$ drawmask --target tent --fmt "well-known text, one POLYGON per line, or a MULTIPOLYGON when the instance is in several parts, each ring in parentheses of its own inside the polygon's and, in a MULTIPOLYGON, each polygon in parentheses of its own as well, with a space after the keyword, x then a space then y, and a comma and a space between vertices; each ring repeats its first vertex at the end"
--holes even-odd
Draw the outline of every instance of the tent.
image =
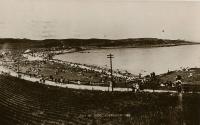
POLYGON ((32 52, 30 51, 32 50, 28 49, 23 53, 27 53, 32 52))

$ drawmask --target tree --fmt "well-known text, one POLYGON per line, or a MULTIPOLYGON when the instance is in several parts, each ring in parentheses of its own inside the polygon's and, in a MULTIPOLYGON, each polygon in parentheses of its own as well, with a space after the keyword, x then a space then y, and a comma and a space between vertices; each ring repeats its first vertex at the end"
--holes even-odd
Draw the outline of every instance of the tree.
POLYGON ((176 80, 177 81, 178 80, 182 80, 182 76, 181 75, 177 75, 176 80))

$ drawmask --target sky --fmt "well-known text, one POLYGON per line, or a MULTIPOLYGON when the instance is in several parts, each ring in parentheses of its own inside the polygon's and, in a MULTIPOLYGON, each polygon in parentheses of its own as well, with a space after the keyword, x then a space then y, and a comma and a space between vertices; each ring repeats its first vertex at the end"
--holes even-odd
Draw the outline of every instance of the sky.
POLYGON ((79 38, 87 39, 88 38, 124 39, 127 38, 147 38, 179 39, 200 42, 200 1, 193 1, 185 0, 187 1, 177 0, 176 1, 170 0, 141 0, 143 1, 135 0, 0 0, 0 38, 17 38, 40 39, 56 39, 79 38))

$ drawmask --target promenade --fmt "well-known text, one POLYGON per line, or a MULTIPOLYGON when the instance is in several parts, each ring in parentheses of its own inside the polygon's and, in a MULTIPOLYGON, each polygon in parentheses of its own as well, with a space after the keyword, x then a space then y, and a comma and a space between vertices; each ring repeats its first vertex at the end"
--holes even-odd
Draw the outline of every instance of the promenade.
MULTIPOLYGON (((29 75, 21 74, 20 80, 21 79, 22 79, 33 82, 38 82, 42 84, 46 84, 47 85, 60 87, 64 88, 79 89, 84 90, 88 90, 105 91, 110 91, 112 90, 111 87, 99 86, 84 85, 72 84, 67 84, 52 82, 54 81, 45 80, 45 82, 40 82, 41 78, 31 77, 29 75)), ((10 69, 6 68, 2 66, 0 66, 0 69, 1 73, 6 73, 14 77, 18 77, 18 73, 15 72, 10 69)), ((125 92, 132 91, 132 89, 130 88, 114 88, 114 91, 125 92)), ((154 90, 154 92, 162 93, 165 92, 176 93, 176 91, 170 90, 154 90)), ((141 91, 145 92, 153 92, 153 90, 149 89, 145 89, 141 91)))

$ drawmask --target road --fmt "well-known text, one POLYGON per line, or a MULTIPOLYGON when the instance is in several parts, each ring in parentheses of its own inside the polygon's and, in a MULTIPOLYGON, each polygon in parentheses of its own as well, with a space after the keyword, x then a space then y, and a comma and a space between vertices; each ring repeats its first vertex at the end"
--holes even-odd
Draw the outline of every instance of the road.
MULTIPOLYGON (((51 81, 47 80, 46 79, 44 83, 41 83, 40 80, 42 78, 31 77, 28 75, 22 74, 20 78, 21 79, 22 79, 33 82, 40 82, 41 84, 45 84, 47 85, 60 87, 65 88, 79 89, 84 90, 89 90, 106 91, 110 91, 112 90, 111 87, 99 86, 84 85, 72 84, 66 84, 58 83, 51 81)), ((15 72, 10 69, 6 68, 2 66, 0 66, 0 69, 1 73, 7 73, 14 77, 18 77, 18 73, 15 72)), ((130 88, 114 88, 114 91, 124 92, 131 91, 133 90, 130 88)), ((154 90, 154 92, 160 93, 167 92, 172 93, 176 93, 176 91, 170 90, 154 90)), ((145 89, 141 91, 148 92, 153 92, 153 90, 149 89, 145 89)))

